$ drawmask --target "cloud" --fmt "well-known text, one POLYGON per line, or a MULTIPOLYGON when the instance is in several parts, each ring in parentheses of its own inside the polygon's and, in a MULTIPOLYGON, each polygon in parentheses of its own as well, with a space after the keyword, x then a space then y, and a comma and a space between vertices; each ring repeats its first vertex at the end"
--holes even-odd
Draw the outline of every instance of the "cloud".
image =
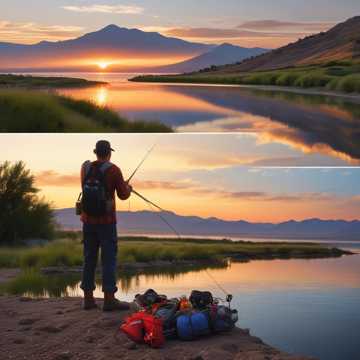
POLYGON ((65 10, 76 12, 87 13, 98 13, 119 14, 127 14, 136 15, 144 13, 144 8, 139 6, 127 5, 115 5, 95 4, 92 5, 74 6, 73 5, 63 6, 61 7, 65 10))
POLYGON ((165 31, 167 35, 172 36, 190 38, 201 38, 214 39, 225 38, 227 39, 243 37, 258 37, 263 35, 256 32, 240 30, 235 28, 231 29, 213 28, 173 28, 165 31))
POLYGON ((254 46, 277 47, 306 36, 323 31, 327 30, 335 24, 330 22, 290 22, 275 20, 256 20, 242 23, 238 26, 229 28, 225 27, 184 27, 170 28, 163 31, 166 35, 211 42, 218 41, 226 41, 230 39, 233 42, 245 46, 254 46))
POLYGON ((297 31, 301 30, 303 32, 316 32, 325 30, 330 27, 335 25, 335 23, 329 22, 293 22, 274 20, 257 20, 245 22, 238 26, 238 29, 245 29, 259 31, 259 30, 266 31, 286 29, 296 29, 297 31))
POLYGON ((246 22, 234 28, 185 27, 173 28, 165 30, 168 35, 191 38, 232 38, 253 37, 257 38, 262 37, 278 37, 301 36, 307 33, 312 33, 325 30, 335 24, 333 23, 315 23, 285 22, 274 20, 259 20, 257 21, 252 21, 246 22))
POLYGON ((69 187, 80 186, 80 174, 60 174, 52 170, 46 170, 39 173, 37 173, 35 177, 37 186, 41 186, 48 187, 46 186, 63 187, 69 187))
POLYGON ((43 25, 31 22, 22 22, 0 21, 0 39, 4 39, 4 41, 11 42, 33 43, 33 42, 45 40, 63 40, 78 36, 83 30, 83 28, 78 26, 50 25, 43 25))

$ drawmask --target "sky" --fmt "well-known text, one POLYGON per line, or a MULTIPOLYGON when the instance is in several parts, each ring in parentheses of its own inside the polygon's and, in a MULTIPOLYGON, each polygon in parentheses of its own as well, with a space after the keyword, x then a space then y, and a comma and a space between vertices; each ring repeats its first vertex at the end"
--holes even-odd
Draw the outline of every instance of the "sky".
POLYGON ((0 41, 24 43, 35 43, 42 40, 62 40, 76 37, 84 33, 96 30, 112 23, 120 26, 160 32, 165 35, 178 37, 189 40, 210 43, 230 42, 238 45, 274 48, 310 34, 329 29, 333 25, 350 17, 360 14, 360 2, 356 0, 317 0, 313 2, 300 2, 296 0, 279 0, 275 2, 266 0, 251 1, 245 0, 204 0, 200 1, 186 0, 138 0, 134 1, 104 0, 32 0, 31 6, 25 5, 23 0, 0 0, 0 41))
MULTIPOLYGON (((310 218, 355 220, 359 218, 360 210, 360 194, 358 188, 360 177, 360 168, 291 168, 255 167, 241 166, 231 160, 237 155, 235 144, 244 140, 241 135, 229 134, 220 135, 172 134, 159 135, 129 134, 94 135, 90 134, 0 134, 0 144, 1 162, 7 160, 13 162, 23 160, 36 177, 36 184, 41 191, 39 196, 43 196, 57 208, 73 207, 80 191, 79 170, 83 161, 95 159, 92 151, 96 142, 100 137, 111 141, 116 151, 112 160, 122 169, 125 179, 129 176, 148 150, 156 143, 154 150, 136 175, 132 184, 136 190, 165 209, 181 215, 195 215, 203 217, 216 217, 229 220, 246 220, 256 222, 280 222, 292 219, 299 220, 310 218)), ((118 210, 148 210, 147 204, 133 196, 130 201, 118 202, 118 210)))

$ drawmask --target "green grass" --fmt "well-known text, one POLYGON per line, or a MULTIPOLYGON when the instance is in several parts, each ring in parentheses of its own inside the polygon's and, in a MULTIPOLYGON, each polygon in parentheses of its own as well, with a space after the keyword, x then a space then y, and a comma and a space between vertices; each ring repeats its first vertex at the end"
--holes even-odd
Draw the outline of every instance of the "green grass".
MULTIPOLYGON (((230 257, 245 259, 288 258, 295 257, 328 257, 339 256, 343 254, 341 250, 311 243, 285 243, 271 242, 265 243, 243 242, 235 243, 227 240, 222 241, 203 239, 162 239, 140 238, 123 238, 118 241, 120 245, 118 257, 119 265, 126 263, 146 263, 160 261, 180 262, 185 260, 198 261, 218 261, 230 257)), ((12 248, 0 248, 0 267, 20 267, 24 269, 60 266, 72 267, 83 265, 82 245, 79 239, 75 240, 66 239, 50 242, 43 246, 12 248)))
POLYGON ((13 89, 0 89, 0 132, 93 132, 97 133, 104 132, 139 132, 143 133, 154 132, 172 132, 170 128, 157 122, 134 121, 130 121, 120 116, 115 112, 107 108, 98 106, 88 101, 80 100, 76 100, 45 91, 13 89))
POLYGON ((302 66, 278 70, 268 71, 260 71, 248 73, 226 73, 226 67, 219 67, 220 71, 208 72, 201 72, 189 74, 177 75, 148 75, 135 77, 130 81, 143 82, 202 83, 216 84, 239 85, 260 85, 283 86, 307 89, 313 88, 329 90, 347 93, 360 93, 360 62, 342 61, 320 65, 302 66))
POLYGON ((56 297, 67 296, 69 295, 67 291, 68 288, 75 288, 79 281, 79 275, 55 276, 50 277, 42 274, 37 269, 26 269, 19 274, 16 278, 4 284, 0 284, 0 294, 24 295, 39 296, 52 296, 56 297))
POLYGON ((86 87, 106 84, 105 82, 93 81, 83 79, 79 78, 57 77, 39 77, 28 75, 1 74, 0 74, 0 87, 10 87, 35 88, 63 88, 86 87))

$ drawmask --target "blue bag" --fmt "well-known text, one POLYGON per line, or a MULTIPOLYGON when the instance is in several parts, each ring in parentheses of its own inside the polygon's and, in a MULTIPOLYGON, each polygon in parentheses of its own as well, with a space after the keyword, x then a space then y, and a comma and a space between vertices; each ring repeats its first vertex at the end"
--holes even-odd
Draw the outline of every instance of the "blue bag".
POLYGON ((197 337, 210 334, 209 317, 206 312, 193 312, 193 313, 181 315, 177 318, 177 331, 178 337, 182 340, 190 341, 196 339, 197 337))

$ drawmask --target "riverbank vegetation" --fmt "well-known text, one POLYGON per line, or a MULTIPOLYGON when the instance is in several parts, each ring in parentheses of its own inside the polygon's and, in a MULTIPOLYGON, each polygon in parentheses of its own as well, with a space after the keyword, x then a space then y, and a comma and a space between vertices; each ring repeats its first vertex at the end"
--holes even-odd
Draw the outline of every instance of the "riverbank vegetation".
POLYGON ((178 75, 147 75, 135 77, 130 81, 143 82, 185 83, 216 84, 239 85, 251 85, 292 87, 306 89, 315 88, 330 91, 334 91, 346 93, 360 93, 360 62, 348 61, 333 61, 322 65, 300 66, 270 71, 260 71, 244 73, 227 73, 226 66, 217 68, 212 67, 195 73, 178 75))
POLYGON ((76 100, 48 92, 36 90, 12 89, 0 89, 0 132, 47 132, 85 132, 89 133, 120 132, 136 132, 143 133, 172 132, 171 128, 158 122, 140 121, 131 121, 122 117, 115 112, 105 107, 98 106, 91 102, 82 100, 76 100))
MULTIPOLYGON (((270 242, 265 243, 245 242, 233 242, 229 240, 189 239, 163 239, 135 237, 131 238, 120 238, 119 241, 121 250, 118 255, 119 265, 142 263, 152 263, 155 267, 157 262, 179 263, 188 261, 203 262, 220 262, 230 258, 237 260, 265 259, 310 258, 337 257, 347 253, 339 249, 313 243, 306 243, 290 242, 286 243, 270 242)), ((24 269, 31 268, 62 267, 80 267, 83 262, 82 245, 80 239, 59 239, 41 246, 23 247, 0 247, 0 267, 20 267, 24 269)))
POLYGON ((86 80, 86 79, 66 77, 52 77, 38 76, 26 75, 4 74, 0 74, 0 87, 7 87, 28 88, 32 89, 37 88, 75 88, 88 87, 102 85, 106 85, 106 82, 86 80))

